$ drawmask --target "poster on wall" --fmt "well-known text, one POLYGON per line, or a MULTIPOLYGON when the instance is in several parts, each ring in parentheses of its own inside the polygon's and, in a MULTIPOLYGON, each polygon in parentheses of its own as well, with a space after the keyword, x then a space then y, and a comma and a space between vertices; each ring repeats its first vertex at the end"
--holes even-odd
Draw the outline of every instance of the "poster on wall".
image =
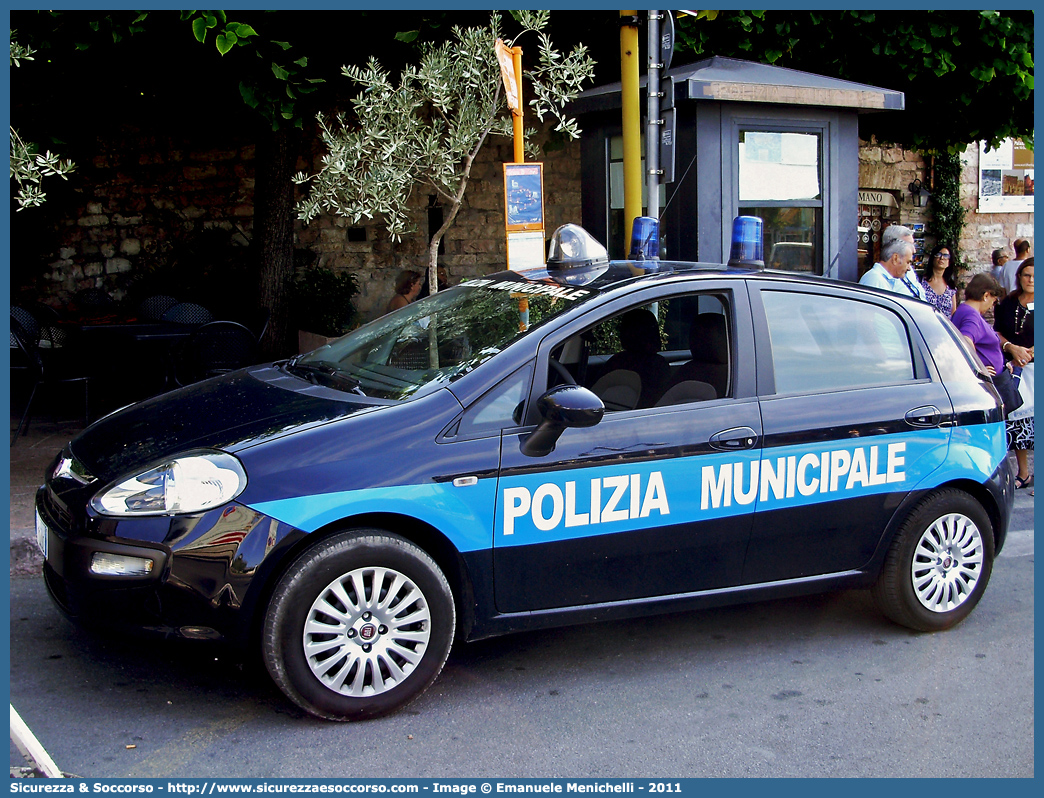
POLYGON ((987 152, 985 142, 979 143, 979 212, 1033 212, 1034 176, 1033 151, 1025 148, 1021 140, 1008 139, 1001 142, 1000 146, 987 152))

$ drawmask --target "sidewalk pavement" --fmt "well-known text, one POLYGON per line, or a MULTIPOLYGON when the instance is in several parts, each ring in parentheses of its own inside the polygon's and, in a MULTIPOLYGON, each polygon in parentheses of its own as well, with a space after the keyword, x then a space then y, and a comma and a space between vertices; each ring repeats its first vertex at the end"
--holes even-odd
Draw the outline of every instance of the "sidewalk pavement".
MULTIPOLYGON (((36 576, 42 572, 42 557, 35 540, 35 526, 34 503, 36 490, 43 483, 45 470, 62 447, 81 430, 74 424, 40 423, 31 424, 27 435, 19 438, 11 449, 10 494, 10 515, 11 549, 10 572, 12 577, 36 576)), ((1033 470, 1033 452, 1030 452, 1030 469, 1033 470)), ((1009 455, 1013 466, 1015 456, 1009 455)))
POLYGON ((46 469, 63 446, 83 428, 74 424, 60 424, 38 421, 30 424, 27 435, 18 439, 10 450, 10 574, 12 578, 39 575, 42 571, 42 556, 36 544, 34 504, 36 490, 43 482, 46 469))

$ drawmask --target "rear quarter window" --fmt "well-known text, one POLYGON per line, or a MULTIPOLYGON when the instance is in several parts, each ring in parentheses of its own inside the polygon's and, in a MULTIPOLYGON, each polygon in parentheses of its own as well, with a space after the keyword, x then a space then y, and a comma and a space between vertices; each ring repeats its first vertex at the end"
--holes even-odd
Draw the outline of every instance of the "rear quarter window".
POLYGON ((880 306, 860 301, 814 294, 767 290, 761 292, 770 338, 776 393, 826 392, 914 380, 915 374, 910 339, 905 323, 898 315, 880 306))

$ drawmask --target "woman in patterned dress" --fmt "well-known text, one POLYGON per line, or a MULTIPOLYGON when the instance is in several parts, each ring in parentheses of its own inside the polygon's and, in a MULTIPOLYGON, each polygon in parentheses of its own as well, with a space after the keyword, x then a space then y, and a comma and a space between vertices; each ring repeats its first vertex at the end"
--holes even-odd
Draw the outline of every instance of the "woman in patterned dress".
POLYGON ((928 301, 947 317, 951 317, 957 305, 956 294, 956 282, 955 277, 956 267, 951 248, 944 244, 939 244, 933 249, 922 274, 921 281, 926 293, 928 301))

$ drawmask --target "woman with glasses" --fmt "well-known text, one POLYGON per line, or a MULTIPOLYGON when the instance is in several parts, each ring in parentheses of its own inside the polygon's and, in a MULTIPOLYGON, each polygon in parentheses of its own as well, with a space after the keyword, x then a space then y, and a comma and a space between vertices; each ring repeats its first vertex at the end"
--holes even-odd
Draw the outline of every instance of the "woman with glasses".
MULTIPOLYGON (((1016 272, 1016 289, 1005 297, 995 309, 995 327, 1002 343, 1002 350, 1012 365, 1014 375, 1032 389, 1034 377, 1034 332, 1033 328, 1034 290, 1034 259, 1030 257, 1022 262, 1016 272)), ((1016 411, 1008 416, 1007 429, 1009 449, 1015 452, 1019 470, 1016 482, 1016 488, 1032 488, 1034 475, 1029 471, 1028 452, 1034 448, 1034 426, 1033 403, 1028 400, 1016 411)), ((1024 396, 1032 396, 1032 391, 1022 391, 1024 396)))
POLYGON ((925 290, 927 301, 948 317, 952 316, 957 303, 956 282, 955 278, 956 264, 950 246, 943 244, 938 244, 932 251, 921 276, 921 283, 925 290))

